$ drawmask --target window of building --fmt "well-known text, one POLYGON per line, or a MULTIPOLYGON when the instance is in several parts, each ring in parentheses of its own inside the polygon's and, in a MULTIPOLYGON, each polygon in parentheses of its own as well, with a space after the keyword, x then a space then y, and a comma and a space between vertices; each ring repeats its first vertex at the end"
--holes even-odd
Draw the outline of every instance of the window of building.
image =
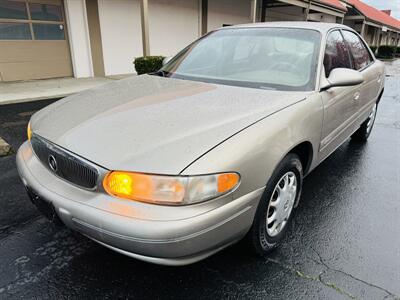
POLYGON ((65 24, 61 5, 51 4, 32 3, 27 0, 14 1, 8 0, 0 0, 0 40, 66 40, 65 29, 65 24))
POLYGON ((0 23, 0 40, 30 40, 31 38, 31 34, 30 29, 28 24, 18 23, 0 23))
POLYGON ((37 24, 33 24, 33 29, 36 41, 37 40, 62 40, 65 38, 64 35, 64 30, 63 25, 55 24, 45 24, 35 23, 37 24))
POLYGON ((332 32, 328 35, 327 40, 324 59, 324 64, 326 77, 328 77, 332 70, 336 68, 350 68, 352 67, 349 53, 348 48, 346 44, 340 31, 337 30, 332 32))
POLYGON ((0 19, 20 19, 24 20, 28 19, 28 16, 25 2, 21 2, 6 0, 0 0, 0 19))
POLYGON ((350 49, 352 56, 354 64, 354 69, 356 70, 360 70, 364 68, 369 65, 372 61, 372 58, 369 52, 366 47, 362 41, 357 35, 352 32, 345 30, 344 29, 343 34, 343 35, 350 49))
POLYGON ((37 3, 30 3, 29 5, 30 13, 32 20, 36 20, 57 21, 62 21, 63 19, 62 15, 61 6, 59 5, 39 4, 37 3))

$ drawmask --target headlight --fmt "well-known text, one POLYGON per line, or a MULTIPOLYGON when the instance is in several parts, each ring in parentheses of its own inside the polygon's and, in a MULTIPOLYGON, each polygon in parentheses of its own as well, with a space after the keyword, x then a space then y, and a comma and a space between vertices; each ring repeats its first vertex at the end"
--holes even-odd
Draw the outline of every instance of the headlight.
POLYGON ((32 132, 30 123, 29 121, 27 128, 27 136, 28 140, 31 140, 32 134, 32 132))
POLYGON ((113 196, 121 198, 158 204, 179 205, 191 204, 205 201, 225 194, 233 190, 239 185, 240 177, 238 173, 226 173, 196 176, 174 176, 152 175, 138 173, 117 171, 110 171, 103 180, 103 185, 106 192, 113 196))

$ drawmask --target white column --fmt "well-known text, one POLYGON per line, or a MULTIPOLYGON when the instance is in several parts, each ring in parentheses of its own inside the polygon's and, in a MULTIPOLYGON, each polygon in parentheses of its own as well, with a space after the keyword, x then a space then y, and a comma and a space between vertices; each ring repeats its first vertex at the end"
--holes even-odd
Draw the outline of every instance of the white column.
POLYGON ((64 2, 66 19, 69 42, 74 74, 74 77, 78 78, 87 77, 93 77, 93 69, 90 45, 88 26, 85 0, 65 0, 64 2))

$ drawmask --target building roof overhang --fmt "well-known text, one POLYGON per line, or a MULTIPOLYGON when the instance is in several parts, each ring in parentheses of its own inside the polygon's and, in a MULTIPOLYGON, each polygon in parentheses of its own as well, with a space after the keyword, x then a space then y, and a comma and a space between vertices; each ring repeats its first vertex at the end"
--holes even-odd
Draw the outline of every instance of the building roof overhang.
MULTIPOLYGON (((370 23, 376 25, 376 27, 386 27, 397 32, 400 32, 400 21, 384 12, 366 4, 359 0, 343 0, 348 4, 354 8, 362 16, 370 23)), ((348 19, 354 19, 358 16, 345 17, 348 19)))

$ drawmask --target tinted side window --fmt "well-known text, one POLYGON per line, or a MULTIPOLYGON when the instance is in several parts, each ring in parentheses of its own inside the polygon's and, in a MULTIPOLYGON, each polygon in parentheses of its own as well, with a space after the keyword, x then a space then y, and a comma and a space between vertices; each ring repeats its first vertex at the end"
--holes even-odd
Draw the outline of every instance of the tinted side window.
POLYGON ((338 31, 333 31, 328 35, 324 59, 324 64, 326 77, 328 77, 331 71, 336 68, 351 68, 351 63, 349 54, 348 49, 340 32, 338 31))
POLYGON ((354 63, 354 68, 355 70, 359 70, 369 65, 372 61, 371 55, 364 44, 357 35, 352 32, 348 31, 343 31, 343 34, 346 41, 349 46, 353 59, 354 63))

